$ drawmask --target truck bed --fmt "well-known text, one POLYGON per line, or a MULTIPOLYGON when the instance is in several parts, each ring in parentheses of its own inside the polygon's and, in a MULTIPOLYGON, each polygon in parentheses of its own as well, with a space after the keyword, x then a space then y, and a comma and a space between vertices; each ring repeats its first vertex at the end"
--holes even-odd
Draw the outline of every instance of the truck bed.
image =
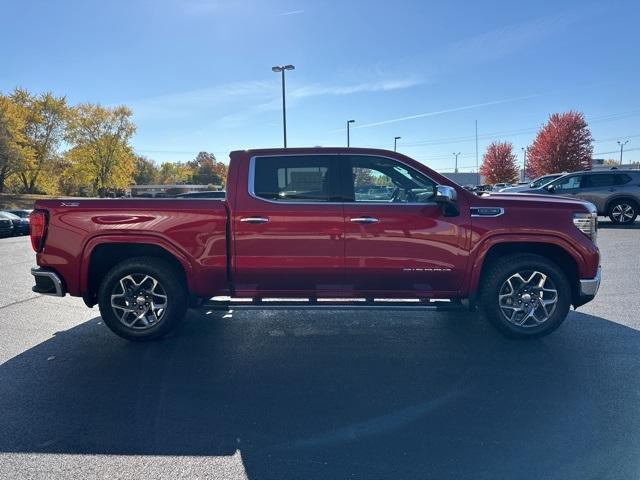
POLYGON ((103 250, 106 241, 108 245, 124 244, 130 249, 133 244, 143 246, 147 243, 164 249, 179 260, 185 270, 190 290, 197 293, 213 289, 226 291, 228 284, 227 243, 228 209, 225 200, 211 199, 56 199, 52 200, 38 200, 35 204, 35 209, 43 209, 48 212, 49 220, 46 243, 43 252, 39 253, 39 265, 50 268, 60 273, 67 281, 66 290, 73 295, 81 295, 86 291, 89 280, 88 264, 95 247, 100 243, 103 250))

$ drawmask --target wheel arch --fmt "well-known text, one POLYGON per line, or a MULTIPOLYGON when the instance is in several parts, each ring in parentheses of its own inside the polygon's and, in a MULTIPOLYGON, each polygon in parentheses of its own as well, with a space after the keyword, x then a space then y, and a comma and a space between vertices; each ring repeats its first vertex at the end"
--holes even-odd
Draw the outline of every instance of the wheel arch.
POLYGON ((86 305, 91 307, 97 303, 97 294, 101 279, 112 267, 129 258, 142 257, 151 257, 163 259, 175 268, 182 278, 176 279, 185 283, 191 292, 190 277, 189 272, 191 268, 187 260, 171 248, 155 242, 138 239, 134 242, 111 239, 103 239, 87 246, 82 264, 81 281, 82 297, 86 305))
POLYGON ((576 304, 579 300, 579 282, 580 276, 578 263, 574 255, 563 247, 555 243, 521 241, 523 242, 508 241, 496 242, 486 246, 486 251, 478 258, 474 264, 470 288, 474 303, 478 300, 478 290, 482 284, 483 276, 494 262, 505 255, 517 253, 528 254, 536 254, 548 259, 555 263, 567 275, 572 291, 572 304, 576 304))

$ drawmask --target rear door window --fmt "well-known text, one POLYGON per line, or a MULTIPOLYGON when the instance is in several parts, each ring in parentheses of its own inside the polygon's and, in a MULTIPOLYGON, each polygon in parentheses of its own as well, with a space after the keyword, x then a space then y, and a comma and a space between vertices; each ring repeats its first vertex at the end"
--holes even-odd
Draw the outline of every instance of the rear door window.
POLYGON ((615 177, 615 185, 624 185, 630 182, 632 177, 626 174, 616 174, 615 177))
POLYGON ((583 187, 589 188, 593 188, 613 186, 615 182, 614 174, 593 174, 589 175, 586 175, 583 187))
POLYGON ((252 194, 257 197, 271 201, 284 202, 327 202, 337 200, 339 195, 339 183, 336 178, 335 156, 327 155, 293 155, 289 156, 257 157, 253 160, 252 178, 253 176, 252 194))

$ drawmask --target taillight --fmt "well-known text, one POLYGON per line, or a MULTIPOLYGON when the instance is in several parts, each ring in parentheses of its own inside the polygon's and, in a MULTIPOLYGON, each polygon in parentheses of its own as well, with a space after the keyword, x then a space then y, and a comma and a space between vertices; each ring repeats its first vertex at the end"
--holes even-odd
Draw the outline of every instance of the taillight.
POLYGON ((32 247, 35 252, 40 252, 44 245, 44 238, 46 233, 47 221, 47 212, 43 210, 35 210, 29 215, 30 221, 30 236, 32 247))

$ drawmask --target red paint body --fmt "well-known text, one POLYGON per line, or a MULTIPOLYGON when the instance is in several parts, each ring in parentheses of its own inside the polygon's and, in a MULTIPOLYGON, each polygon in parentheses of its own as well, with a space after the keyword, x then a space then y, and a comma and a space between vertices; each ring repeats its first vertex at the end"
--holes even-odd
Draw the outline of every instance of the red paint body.
POLYGON ((48 213, 48 225, 43 249, 36 255, 38 265, 55 271, 63 279, 67 292, 75 296, 90 294, 89 269, 93 249, 100 244, 146 244, 160 247, 177 259, 184 268, 190 293, 207 298, 219 295, 247 296, 344 297, 376 296, 380 297, 467 298, 476 291, 484 259, 491 247, 503 243, 533 243, 553 245, 562 248, 574 261, 580 278, 594 278, 599 262, 599 252, 595 244, 572 224, 573 213, 589 211, 584 202, 554 197, 515 194, 477 197, 418 162, 397 153, 373 149, 316 148, 310 149, 232 151, 226 200, 160 199, 73 200, 74 206, 63 206, 61 200, 37 201, 35 207, 48 213), (265 155, 293 155, 297 154, 361 154, 392 158, 457 191, 459 215, 446 217, 441 206, 433 204, 364 204, 345 202, 294 204, 265 201, 248 194, 250 157, 265 155), (503 207, 506 213, 498 217, 476 218, 470 215, 470 207, 503 207), (354 224, 349 219, 361 216, 374 216, 381 220, 374 224, 354 224), (268 224, 244 224, 240 219, 253 216, 268 217, 268 224))

